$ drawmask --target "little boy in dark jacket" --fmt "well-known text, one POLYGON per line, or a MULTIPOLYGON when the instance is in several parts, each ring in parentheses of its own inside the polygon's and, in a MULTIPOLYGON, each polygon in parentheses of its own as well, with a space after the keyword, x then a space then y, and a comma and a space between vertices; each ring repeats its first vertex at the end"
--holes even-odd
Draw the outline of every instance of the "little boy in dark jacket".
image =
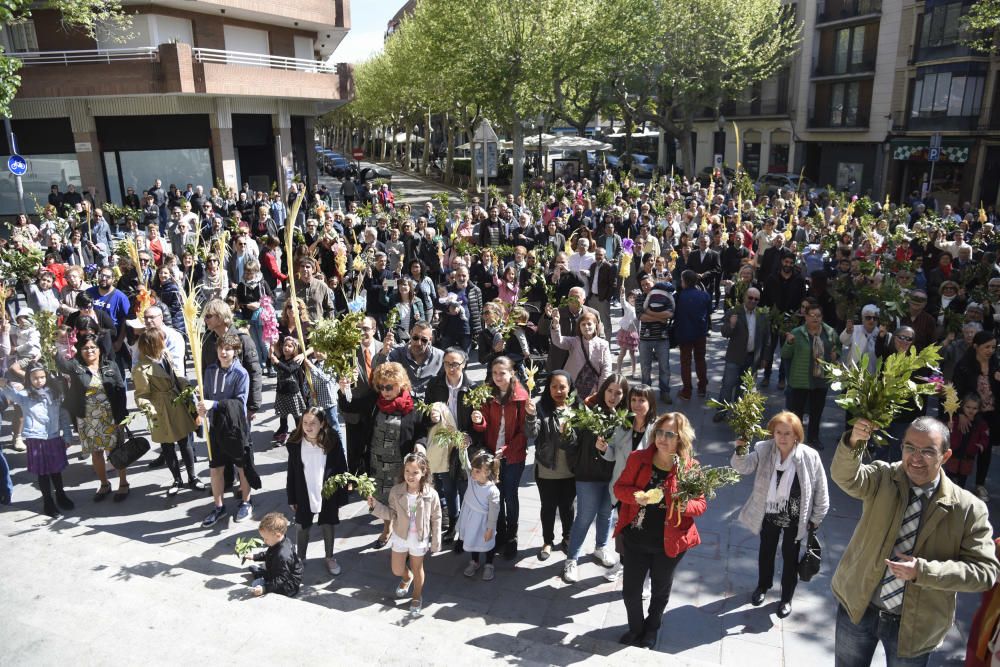
POLYGON ((250 571, 256 577, 251 585, 254 596, 261 596, 267 593, 275 593, 291 597, 297 596, 301 584, 303 565, 286 533, 289 523, 286 517, 277 511, 264 516, 259 525, 259 532, 268 548, 264 551, 254 555, 253 561, 264 561, 264 567, 251 566, 250 571))

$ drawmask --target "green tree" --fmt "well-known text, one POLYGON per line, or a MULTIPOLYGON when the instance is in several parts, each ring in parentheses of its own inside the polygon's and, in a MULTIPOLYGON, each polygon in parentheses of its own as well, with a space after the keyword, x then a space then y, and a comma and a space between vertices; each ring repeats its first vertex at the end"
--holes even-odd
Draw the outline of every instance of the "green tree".
POLYGON ((1000 0, 979 0, 970 7, 968 14, 963 19, 963 30, 969 34, 963 41, 971 48, 979 52, 995 54, 1000 52, 1000 44, 997 39, 997 33, 1000 28, 1000 0))
POLYGON ((779 0, 599 0, 608 28, 605 38, 614 46, 610 76, 614 82, 617 99, 626 115, 637 121, 651 122, 680 143, 683 167, 687 175, 695 174, 694 157, 690 139, 696 117, 702 116, 706 110, 718 110, 724 101, 739 96, 754 84, 772 76, 788 63, 799 46, 801 27, 796 21, 791 7, 779 0))
MULTIPOLYGON (((126 35, 131 25, 131 17, 122 9, 121 0, 43 0, 37 3, 30 0, 4 0, 0 5, 0 25, 14 25, 29 20, 33 11, 46 10, 54 10, 59 12, 61 16, 62 28, 67 31, 78 31, 95 38, 98 31, 106 29, 117 34, 126 35)), ((16 95, 21 83, 21 77, 17 74, 22 62, 13 54, 6 54, 0 47, 0 116, 11 117, 10 105, 16 95)))

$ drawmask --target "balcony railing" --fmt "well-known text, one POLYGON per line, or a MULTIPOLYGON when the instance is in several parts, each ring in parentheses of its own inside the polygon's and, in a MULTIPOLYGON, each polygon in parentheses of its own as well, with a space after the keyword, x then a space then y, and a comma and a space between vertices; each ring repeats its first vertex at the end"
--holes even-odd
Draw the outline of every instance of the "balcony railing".
POLYGON ((864 16, 881 13, 882 5, 882 0, 820 0, 817 5, 817 14, 816 23, 820 24, 844 20, 860 16, 864 16))
POLYGON ((337 72, 336 65, 312 60, 234 51, 200 48, 193 48, 192 52, 196 61, 201 63, 239 65, 263 67, 275 69, 333 74, 337 72))
POLYGON ((817 59, 812 60, 814 65, 812 78, 844 76, 843 77, 866 75, 875 75, 875 54, 866 54, 861 63, 849 63, 838 67, 837 64, 828 58, 821 61, 817 59))
POLYGON ((59 51, 23 52, 10 52, 9 56, 19 59, 25 66, 40 65, 66 65, 104 63, 131 61, 143 61, 154 62, 159 59, 159 52, 157 47, 141 47, 135 48, 59 51))

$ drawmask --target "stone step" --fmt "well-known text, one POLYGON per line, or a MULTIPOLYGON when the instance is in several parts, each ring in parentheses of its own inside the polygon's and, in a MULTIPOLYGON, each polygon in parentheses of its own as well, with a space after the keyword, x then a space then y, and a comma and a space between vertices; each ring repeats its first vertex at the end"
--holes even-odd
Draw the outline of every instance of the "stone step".
MULTIPOLYGON (((309 559, 299 599, 272 595, 254 600, 247 586, 249 579, 235 554, 213 549, 206 554, 195 541, 174 541, 162 547, 79 524, 74 518, 50 521, 29 511, 13 510, 0 514, 0 528, 9 553, 0 592, 6 610, 0 637, 8 664, 49 664, 72 659, 83 665, 105 662, 109 654, 154 665, 194 659, 222 664, 246 661, 283 663, 328 659, 332 653, 344 660, 360 660, 372 664, 440 664, 446 660, 515 662, 526 665, 625 662, 632 664, 704 665, 709 664, 621 646, 613 642, 480 613, 465 600, 445 593, 433 595, 421 618, 409 617, 407 601, 396 602, 380 579, 375 585, 341 584, 324 573, 321 559, 309 559)), ((484 596, 505 593, 499 589, 484 588, 484 596)), ((237 534, 251 536, 251 524, 237 534)))

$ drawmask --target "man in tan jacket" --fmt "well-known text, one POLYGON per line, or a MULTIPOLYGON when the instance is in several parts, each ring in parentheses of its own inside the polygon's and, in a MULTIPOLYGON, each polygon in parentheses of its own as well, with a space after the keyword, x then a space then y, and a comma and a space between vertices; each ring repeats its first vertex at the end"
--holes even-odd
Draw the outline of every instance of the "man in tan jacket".
POLYGON ((954 485, 941 471, 943 464, 951 457, 949 428, 934 418, 920 417, 911 424, 903 437, 901 462, 862 464, 854 447, 863 447, 871 437, 872 424, 862 418, 840 442, 831 465, 831 478, 849 495, 863 501, 863 513, 833 577, 832 588, 838 603, 835 649, 837 667, 868 667, 879 640, 883 643, 888 665, 925 665, 932 651, 939 645, 954 621, 957 592, 983 592, 994 586, 1000 566, 996 558, 986 506, 972 494, 954 485))

